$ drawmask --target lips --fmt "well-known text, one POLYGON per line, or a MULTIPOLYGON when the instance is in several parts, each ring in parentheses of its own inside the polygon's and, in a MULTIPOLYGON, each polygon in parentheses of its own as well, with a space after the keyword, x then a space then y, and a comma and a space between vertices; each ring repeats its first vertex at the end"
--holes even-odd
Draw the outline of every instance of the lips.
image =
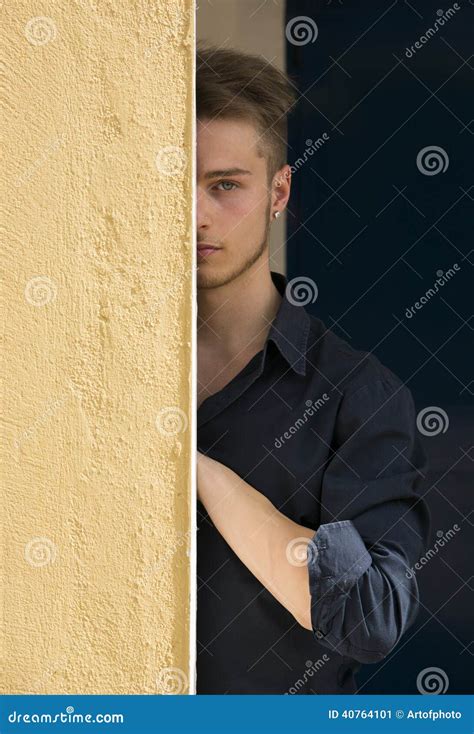
POLYGON ((222 248, 215 247, 206 243, 201 243, 197 245, 197 251, 198 255, 203 256, 207 256, 212 254, 222 248))

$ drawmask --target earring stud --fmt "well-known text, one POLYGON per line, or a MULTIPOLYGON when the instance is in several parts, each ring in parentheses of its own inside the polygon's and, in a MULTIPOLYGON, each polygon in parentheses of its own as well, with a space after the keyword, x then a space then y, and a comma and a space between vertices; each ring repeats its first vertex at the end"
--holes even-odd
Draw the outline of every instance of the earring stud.
POLYGON ((281 212, 279 211, 275 211, 274 216, 274 218, 278 218, 280 216, 281 212))

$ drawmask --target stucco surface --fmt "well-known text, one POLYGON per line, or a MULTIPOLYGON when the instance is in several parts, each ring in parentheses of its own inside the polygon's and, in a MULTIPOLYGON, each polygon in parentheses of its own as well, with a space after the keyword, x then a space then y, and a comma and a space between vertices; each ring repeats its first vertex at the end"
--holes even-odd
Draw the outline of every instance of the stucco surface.
POLYGON ((7 124, 3 134, 6 152, 2 176, 6 261, 4 285, 2 516, 2 693, 189 693, 190 571, 190 501, 192 302, 192 100, 194 21, 192 0, 71 0, 64 3, 2 3, 5 58, 1 69, 7 124))

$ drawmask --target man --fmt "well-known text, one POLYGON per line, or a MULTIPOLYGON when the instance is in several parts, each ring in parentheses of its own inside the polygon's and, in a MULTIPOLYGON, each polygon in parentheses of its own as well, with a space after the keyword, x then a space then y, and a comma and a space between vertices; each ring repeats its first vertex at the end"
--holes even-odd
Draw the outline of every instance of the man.
POLYGON ((418 609, 418 588, 414 574, 407 573, 425 549, 429 530, 429 513, 419 491, 426 461, 415 430, 416 418, 411 394, 401 381, 372 354, 355 350, 300 305, 300 285, 269 269, 268 237, 272 221, 285 207, 290 196, 291 170, 286 161, 286 116, 296 99, 290 79, 262 59, 230 50, 199 47, 197 62, 197 216, 198 362, 198 514, 197 693, 355 693, 355 673, 362 663, 375 663, 388 655, 414 620, 418 609))

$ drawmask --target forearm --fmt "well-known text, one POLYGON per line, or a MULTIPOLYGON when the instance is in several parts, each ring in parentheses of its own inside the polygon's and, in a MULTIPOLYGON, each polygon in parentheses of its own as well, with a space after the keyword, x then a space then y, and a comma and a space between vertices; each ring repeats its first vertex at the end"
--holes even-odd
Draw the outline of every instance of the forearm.
POLYGON ((311 629, 309 578, 304 554, 306 541, 312 538, 315 531, 295 523, 280 512, 265 496, 250 485, 229 468, 199 453, 197 477, 199 497, 217 529, 239 558, 258 579, 295 618, 304 628, 311 629))

